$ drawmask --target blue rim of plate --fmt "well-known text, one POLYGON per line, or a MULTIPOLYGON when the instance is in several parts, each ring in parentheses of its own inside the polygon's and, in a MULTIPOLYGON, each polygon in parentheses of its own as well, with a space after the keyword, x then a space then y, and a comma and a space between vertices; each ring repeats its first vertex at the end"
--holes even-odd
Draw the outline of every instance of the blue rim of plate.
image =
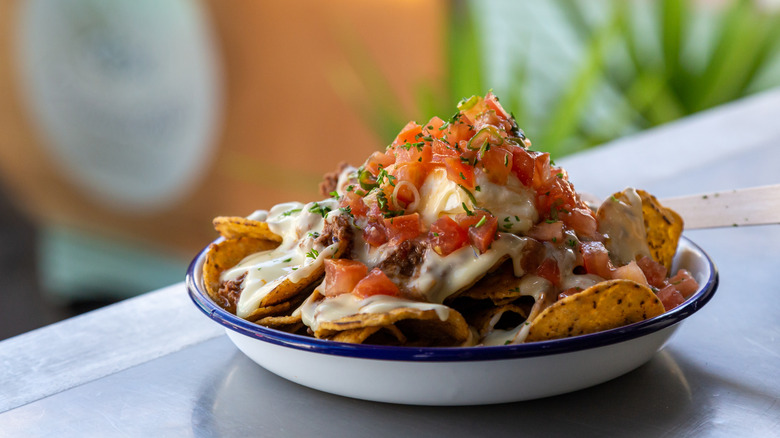
POLYGON ((288 333, 254 324, 228 312, 212 301, 201 285, 199 274, 208 247, 204 248, 192 261, 186 273, 186 283, 189 295, 197 307, 211 319, 230 330, 257 340, 277 345, 316 353, 366 359, 423 362, 443 362, 497 360, 535 357, 572 352, 595 348, 635 339, 677 324, 697 311, 711 299, 717 289, 719 278, 717 269, 709 256, 695 243, 684 236, 680 240, 704 258, 709 268, 709 277, 696 293, 679 306, 654 318, 611 330, 568 338, 524 344, 497 346, 459 347, 409 347, 348 344, 288 333))

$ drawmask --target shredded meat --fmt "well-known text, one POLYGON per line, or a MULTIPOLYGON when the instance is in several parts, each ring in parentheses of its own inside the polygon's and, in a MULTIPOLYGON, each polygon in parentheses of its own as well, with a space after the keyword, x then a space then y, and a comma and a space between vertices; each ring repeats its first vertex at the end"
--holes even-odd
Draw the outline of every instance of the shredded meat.
POLYGON ((227 281, 221 284, 216 297, 217 304, 234 314, 236 313, 237 305, 241 292, 243 282, 247 274, 245 273, 235 280, 227 281))
POLYGON ((353 243, 353 231, 349 219, 344 215, 337 215, 333 220, 326 222, 322 233, 316 242, 324 246, 328 246, 337 242, 344 242, 344 245, 341 257, 350 257, 353 243))
POLYGON ((423 257, 427 247, 423 241, 417 240, 406 240, 401 243, 396 250, 377 266, 390 278, 396 278, 400 277, 408 279, 415 276, 418 268, 423 261, 423 257))
POLYGON ((346 162, 340 162, 336 171, 329 172, 324 175, 323 180, 319 185, 319 189, 322 196, 328 197, 332 192, 337 190, 338 185, 338 181, 340 174, 350 165, 346 162))

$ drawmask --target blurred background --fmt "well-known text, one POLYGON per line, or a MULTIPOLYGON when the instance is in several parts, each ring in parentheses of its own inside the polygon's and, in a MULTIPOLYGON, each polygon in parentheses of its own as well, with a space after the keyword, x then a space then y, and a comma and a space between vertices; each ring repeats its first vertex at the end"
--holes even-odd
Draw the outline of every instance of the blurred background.
POLYGON ((0 339, 183 280, 185 269, 195 254, 217 236, 209 224, 216 215, 241 215, 287 200, 317 200, 320 177, 343 161, 359 164, 373 151, 384 148, 408 120, 424 121, 435 115, 449 117, 461 98, 494 90, 536 147, 560 157, 780 85, 780 16, 776 0, 573 1, 345 0, 231 1, 201 0, 0 0, 0 339))

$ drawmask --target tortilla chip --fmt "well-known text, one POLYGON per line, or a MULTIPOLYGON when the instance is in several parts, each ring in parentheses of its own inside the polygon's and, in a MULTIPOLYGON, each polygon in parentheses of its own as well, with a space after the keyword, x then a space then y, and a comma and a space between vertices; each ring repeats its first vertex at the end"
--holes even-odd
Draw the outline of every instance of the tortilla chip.
POLYGON ((220 288, 220 276, 223 271, 234 266, 247 256, 254 253, 272 249, 278 246, 277 242, 268 240, 249 237, 244 236, 236 239, 225 240, 221 242, 211 244, 203 266, 203 275, 205 288, 211 297, 216 301, 218 292, 220 288))
POLYGON ((470 330, 463 316, 454 309, 450 309, 447 319, 442 321, 435 310, 424 310, 406 307, 401 307, 382 313, 365 313, 352 315, 333 321, 326 321, 321 323, 315 333, 316 338, 332 338, 339 332, 369 327, 387 327, 393 325, 401 332, 406 339, 405 346, 455 346, 460 345, 470 339, 470 330))
POLYGON ((291 310, 294 310, 293 301, 287 301, 276 305, 260 307, 243 319, 245 319, 251 322, 255 322, 263 318, 271 316, 282 316, 290 313, 291 310))
MULTIPOLYGON (((316 266, 312 265, 305 265, 300 267, 296 270, 296 274, 300 276, 303 271, 307 275, 295 282, 290 279, 291 274, 285 277, 278 279, 278 285, 273 288, 260 302, 259 307, 272 306, 291 299, 306 291, 310 292, 312 288, 320 283, 325 273, 324 262, 316 266), (307 268, 310 272, 306 273, 307 268)), ((336 246, 335 252, 329 258, 338 259, 343 255, 348 246, 348 242, 341 241, 334 244, 338 246, 336 246)))
POLYGON ((332 341, 357 344, 388 345, 402 345, 406 342, 406 338, 396 326, 392 325, 386 326, 377 326, 360 328, 338 332, 328 339, 332 341))
POLYGON ((255 321, 256 324, 270 328, 291 333, 298 333, 305 327, 301 319, 300 315, 289 315, 287 316, 268 316, 255 321))
POLYGON ((241 237, 248 237, 273 241, 278 242, 282 242, 282 237, 270 231, 268 224, 264 222, 249 219, 241 217, 225 217, 221 216, 213 219, 213 227, 226 239, 235 239, 241 237))
POLYGON ((532 342, 563 338, 608 330, 648 319, 664 313, 663 305, 650 288, 629 280, 611 280, 596 284, 579 293, 564 298, 546 309, 532 321, 525 342, 532 342))
MULTIPOLYGON (((501 305, 506 304, 520 297, 520 290, 518 285, 522 279, 515 276, 512 260, 507 260, 499 265, 496 269, 484 276, 471 287, 458 295, 457 299, 469 298, 475 300, 489 300, 495 305, 501 305)), ((450 298, 446 301, 453 301, 450 298)))
POLYGON ((667 268, 667 272, 671 272, 672 261, 674 257, 683 228, 683 220, 679 214, 669 208, 663 207, 657 199, 652 195, 642 190, 636 190, 642 200, 642 208, 647 237, 647 242, 654 260, 662 264, 667 268))

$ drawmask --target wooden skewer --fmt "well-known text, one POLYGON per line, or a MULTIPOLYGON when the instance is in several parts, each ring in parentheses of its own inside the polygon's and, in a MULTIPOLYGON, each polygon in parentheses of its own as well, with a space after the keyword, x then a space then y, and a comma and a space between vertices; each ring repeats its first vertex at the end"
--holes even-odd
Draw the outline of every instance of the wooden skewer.
POLYGON ((780 184, 772 185, 677 197, 660 200, 661 204, 678 212, 684 218, 684 226, 685 230, 707 228, 774 224, 780 224, 780 184))

